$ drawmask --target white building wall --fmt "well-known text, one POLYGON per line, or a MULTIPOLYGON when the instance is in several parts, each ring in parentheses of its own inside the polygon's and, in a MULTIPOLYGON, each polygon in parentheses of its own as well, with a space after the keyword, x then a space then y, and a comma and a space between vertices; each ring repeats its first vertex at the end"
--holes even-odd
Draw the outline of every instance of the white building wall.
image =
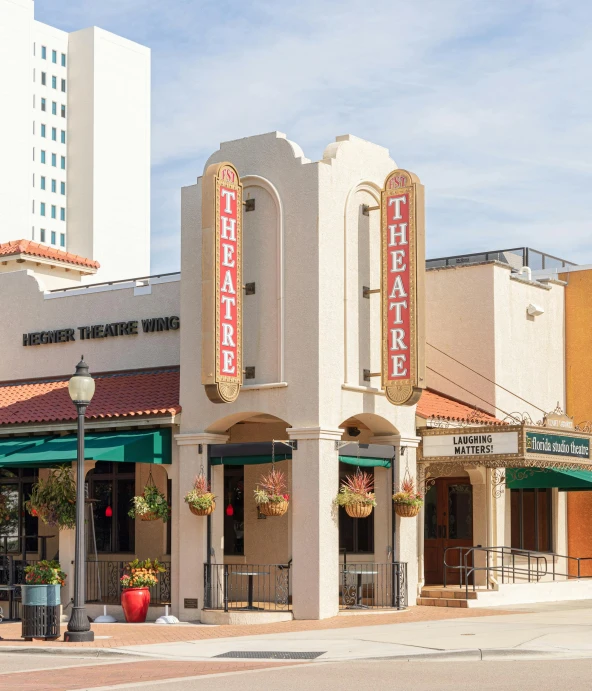
POLYGON ((2 163, 0 167, 0 242, 31 237, 32 217, 31 205, 32 193, 32 144, 33 50, 32 30, 33 4, 30 0, 0 0, 0 74, 2 86, 2 107, 0 111, 0 128, 2 144, 2 163))

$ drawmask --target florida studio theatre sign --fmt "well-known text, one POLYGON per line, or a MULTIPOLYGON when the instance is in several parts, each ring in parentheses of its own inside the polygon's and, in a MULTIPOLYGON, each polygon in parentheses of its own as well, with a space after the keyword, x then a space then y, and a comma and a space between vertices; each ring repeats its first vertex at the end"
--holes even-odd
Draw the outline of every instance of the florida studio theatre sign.
POLYGON ((418 401, 425 384, 425 330, 424 287, 425 265, 424 189, 416 175, 398 168, 387 176, 381 195, 381 273, 382 349, 381 380, 388 400, 395 405, 413 405, 418 401))
POLYGON ((231 163, 211 164, 206 170, 203 181, 202 206, 202 381, 208 398, 215 403, 226 403, 234 401, 238 397, 243 380, 242 367, 242 187, 237 171, 231 163))

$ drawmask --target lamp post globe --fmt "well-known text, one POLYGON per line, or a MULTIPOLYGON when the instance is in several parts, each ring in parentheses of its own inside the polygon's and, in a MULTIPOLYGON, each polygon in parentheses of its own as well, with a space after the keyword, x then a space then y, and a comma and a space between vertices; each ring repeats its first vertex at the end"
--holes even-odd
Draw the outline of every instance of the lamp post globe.
POLYGON ((90 625, 85 608, 85 574, 86 560, 85 537, 85 519, 84 515, 85 507, 84 436, 84 419, 86 409, 92 399, 95 389, 95 382, 89 373, 89 369, 83 357, 76 367, 75 373, 69 381, 68 388, 69 394, 77 410, 77 471, 76 484, 77 488, 76 503, 74 598, 71 616, 64 637, 65 642, 85 642, 94 641, 94 632, 90 629, 90 625))

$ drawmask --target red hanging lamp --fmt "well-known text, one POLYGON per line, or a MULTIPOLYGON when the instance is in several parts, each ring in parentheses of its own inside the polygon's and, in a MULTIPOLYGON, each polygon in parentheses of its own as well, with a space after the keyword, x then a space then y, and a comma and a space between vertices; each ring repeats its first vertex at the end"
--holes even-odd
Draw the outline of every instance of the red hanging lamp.
POLYGON ((113 513, 112 507, 108 505, 105 510, 105 516, 109 518, 112 517, 113 513))

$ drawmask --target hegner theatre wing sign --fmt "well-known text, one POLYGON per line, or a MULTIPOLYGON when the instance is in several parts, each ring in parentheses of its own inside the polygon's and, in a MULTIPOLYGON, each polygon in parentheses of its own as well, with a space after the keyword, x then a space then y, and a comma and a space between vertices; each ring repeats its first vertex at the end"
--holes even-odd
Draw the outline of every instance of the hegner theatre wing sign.
POLYGON ((237 170, 231 163, 221 163, 208 166, 203 179, 202 200, 202 381, 208 398, 215 403, 228 403, 237 399, 243 381, 242 358, 242 187, 237 170))
POLYGON ((381 195, 381 261, 382 363, 381 368, 382 386, 389 401, 396 405, 413 405, 418 401, 425 386, 425 306, 424 288, 425 266, 424 189, 415 174, 398 169, 388 175, 381 195))

